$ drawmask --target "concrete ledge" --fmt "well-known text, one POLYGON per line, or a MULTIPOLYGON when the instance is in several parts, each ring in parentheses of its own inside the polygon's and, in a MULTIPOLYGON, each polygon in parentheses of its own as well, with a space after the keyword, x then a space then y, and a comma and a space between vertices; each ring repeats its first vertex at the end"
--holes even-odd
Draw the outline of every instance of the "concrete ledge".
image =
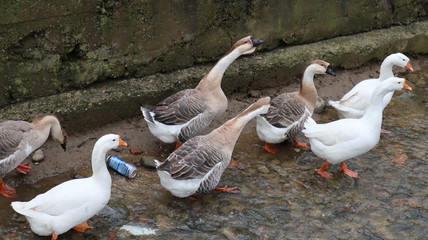
MULTIPOLYGON (((269 52, 257 53, 253 55, 239 59, 229 67, 223 79, 222 86, 226 93, 271 87, 287 84, 301 74, 308 61, 315 59, 321 59, 331 62, 335 68, 355 68, 375 59, 380 60, 390 53, 399 52, 410 54, 428 54, 428 21, 422 21, 405 26, 398 26, 354 35, 335 38, 310 44, 288 47, 269 52)), ((165 97, 179 90, 196 86, 197 82, 210 70, 213 64, 207 64, 173 72, 168 74, 157 74, 145 77, 109 82, 89 87, 85 89, 66 92, 61 94, 7 106, 1 110, 0 121, 11 119, 31 120, 38 115, 46 113, 53 113, 60 117, 65 128, 69 131, 81 131, 126 118, 138 116, 140 103, 153 104, 161 100, 165 97)))

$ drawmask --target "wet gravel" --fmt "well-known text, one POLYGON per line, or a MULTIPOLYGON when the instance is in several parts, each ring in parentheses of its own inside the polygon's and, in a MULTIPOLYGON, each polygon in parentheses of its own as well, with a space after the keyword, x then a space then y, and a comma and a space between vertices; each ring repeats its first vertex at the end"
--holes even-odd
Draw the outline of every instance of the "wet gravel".
MULTIPOLYGON (((239 168, 227 168, 220 182, 220 186, 238 186, 242 192, 234 194, 211 192, 195 200, 175 198, 161 186, 157 174, 150 165, 150 158, 166 159, 168 149, 161 150, 157 156, 133 155, 126 151, 115 153, 138 166, 138 176, 130 180, 112 170, 113 183, 111 200, 105 209, 88 221, 95 227, 82 234, 71 230, 58 239, 268 239, 425 239, 428 234, 428 201, 427 132, 428 70, 406 75, 415 89, 412 93, 399 92, 385 111, 383 127, 393 132, 382 136, 379 144, 371 151, 347 162, 349 168, 359 173, 360 179, 353 179, 342 174, 337 164, 327 169, 334 174, 332 179, 323 179, 313 171, 324 162, 308 150, 292 148, 288 141, 280 145, 280 153, 273 155, 264 151, 255 131, 247 131, 240 137, 232 157, 239 162, 239 168)), ((9 205, 10 201, 2 197, 0 208, 0 239, 49 239, 32 233, 25 218, 13 212, 9 205)), ((33 184, 23 184, 17 188, 20 200, 27 200, 59 183, 69 179, 76 171, 72 170, 53 177, 43 179, 33 184)), ((333 108, 317 116, 319 122, 327 122, 337 118, 333 108)), ((90 175, 90 169, 80 169, 77 173, 84 177, 90 175)))

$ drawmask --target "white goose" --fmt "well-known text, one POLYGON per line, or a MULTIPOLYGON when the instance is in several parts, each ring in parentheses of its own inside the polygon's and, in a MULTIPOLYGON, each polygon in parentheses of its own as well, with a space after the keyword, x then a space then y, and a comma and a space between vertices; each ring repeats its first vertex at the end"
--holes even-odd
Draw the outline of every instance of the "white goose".
POLYGON ((47 236, 52 235, 52 240, 56 240, 59 235, 66 232, 73 227, 78 231, 82 232, 89 227, 86 222, 90 218, 104 208, 110 199, 111 189, 111 177, 108 171, 105 161, 106 153, 110 150, 118 147, 127 145, 118 135, 108 134, 100 138, 95 144, 92 154, 92 165, 93 175, 88 178, 76 179, 65 182, 51 189, 45 193, 37 196, 29 202, 12 202, 11 205, 15 211, 25 216, 29 222, 32 231, 41 236, 47 236))
POLYGON ((402 89, 412 90, 406 83, 404 78, 391 77, 381 82, 374 91, 370 101, 370 104, 362 118, 356 119, 351 118, 339 120, 324 124, 318 124, 310 117, 305 124, 305 129, 301 131, 309 138, 311 149, 317 156, 326 160, 321 168, 316 170, 323 178, 331 178, 331 174, 324 170, 330 163, 335 164, 340 163, 345 174, 354 178, 359 177, 357 173, 348 169, 344 161, 351 158, 361 155, 371 150, 378 143, 380 136, 380 131, 382 120, 383 104, 383 100, 386 94, 402 89))
POLYGON ((152 134, 165 143, 171 143, 180 141, 183 142, 194 136, 199 135, 212 121, 217 116, 225 112, 227 105, 227 99, 221 88, 221 83, 224 72, 233 61, 242 55, 249 54, 255 51, 256 47, 264 42, 263 40, 258 40, 250 36, 238 40, 232 47, 215 65, 208 74, 204 76, 198 85, 195 89, 185 89, 171 96, 154 106, 142 106, 141 110, 150 130, 152 134))
POLYGON ((28 173, 31 169, 28 163, 21 164, 30 154, 41 146, 47 139, 51 135, 53 139, 54 139, 60 143, 64 150, 66 150, 66 142, 67 136, 65 132, 61 127, 59 120, 55 116, 49 115, 38 116, 32 123, 24 121, 7 121, 0 123, 0 192, 3 196, 12 198, 16 197, 16 190, 6 184, 4 184, 2 178, 8 173, 14 169, 24 174, 28 173))
POLYGON ((315 107, 317 98, 318 97, 316 88, 313 81, 315 74, 327 74, 325 73, 336 76, 329 63, 321 60, 314 60, 305 70, 301 83, 300 90, 292 93, 283 93, 272 100, 271 105, 267 113, 259 116, 257 116, 257 133, 260 139, 265 142, 264 149, 269 152, 273 153, 277 153, 279 149, 271 144, 280 143, 287 139, 292 139, 293 146, 309 147, 306 144, 295 141, 295 137, 303 130, 303 125, 307 118, 311 116, 315 107))
POLYGON ((173 195, 181 198, 189 196, 196 193, 204 193, 214 189, 219 191, 234 192, 238 191, 237 187, 225 188, 216 188, 224 171, 230 162, 233 149, 240 134, 245 124, 257 115, 261 113, 266 113, 269 107, 270 97, 260 99, 234 118, 230 119, 221 126, 206 135, 198 136, 191 138, 175 151, 163 162, 156 161, 158 174, 163 187, 170 191, 173 195))
MULTIPOLYGON (((408 57, 401 53, 395 53, 386 57, 382 63, 380 69, 380 73, 379 78, 375 79, 370 79, 364 80, 359 83, 352 88, 349 92, 344 95, 340 101, 329 101, 329 104, 336 109, 340 118, 359 118, 363 116, 367 109, 370 104, 370 99, 374 91, 381 82, 391 77, 394 77, 393 70, 393 66, 405 67, 410 70, 413 71, 410 61, 408 57)), ((385 108, 391 100, 393 92, 389 92, 384 97, 382 106, 385 108)))

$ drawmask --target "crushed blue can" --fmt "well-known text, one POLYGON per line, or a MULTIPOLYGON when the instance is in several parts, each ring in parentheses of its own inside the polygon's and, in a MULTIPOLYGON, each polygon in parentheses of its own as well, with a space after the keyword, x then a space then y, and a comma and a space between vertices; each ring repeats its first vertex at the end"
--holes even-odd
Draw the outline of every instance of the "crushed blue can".
POLYGON ((109 155, 107 159, 107 164, 112 168, 121 174, 129 178, 133 178, 136 176, 136 172, 137 168, 134 165, 127 162, 119 157, 115 155, 109 155))

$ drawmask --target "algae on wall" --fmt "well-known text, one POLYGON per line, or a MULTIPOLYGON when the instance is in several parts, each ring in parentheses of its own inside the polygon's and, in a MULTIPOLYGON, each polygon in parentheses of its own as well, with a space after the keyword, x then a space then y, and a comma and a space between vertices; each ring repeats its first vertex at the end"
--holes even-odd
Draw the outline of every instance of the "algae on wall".
POLYGON ((174 1, 156 0, 95 0, 79 1, 57 0, 52 1, 38 0, 8 0, 1 3, 0 18, 0 106, 89 86, 93 83, 135 77, 141 77, 160 72, 166 72, 189 67, 197 63, 212 61, 218 58, 238 39, 251 34, 258 38, 266 39, 263 49, 272 49, 285 44, 295 45, 386 27, 397 24, 406 24, 421 19, 427 15, 420 1, 414 0, 390 1, 379 1, 315 0, 276 0, 230 1, 210 0, 192 1, 178 0, 174 1))

